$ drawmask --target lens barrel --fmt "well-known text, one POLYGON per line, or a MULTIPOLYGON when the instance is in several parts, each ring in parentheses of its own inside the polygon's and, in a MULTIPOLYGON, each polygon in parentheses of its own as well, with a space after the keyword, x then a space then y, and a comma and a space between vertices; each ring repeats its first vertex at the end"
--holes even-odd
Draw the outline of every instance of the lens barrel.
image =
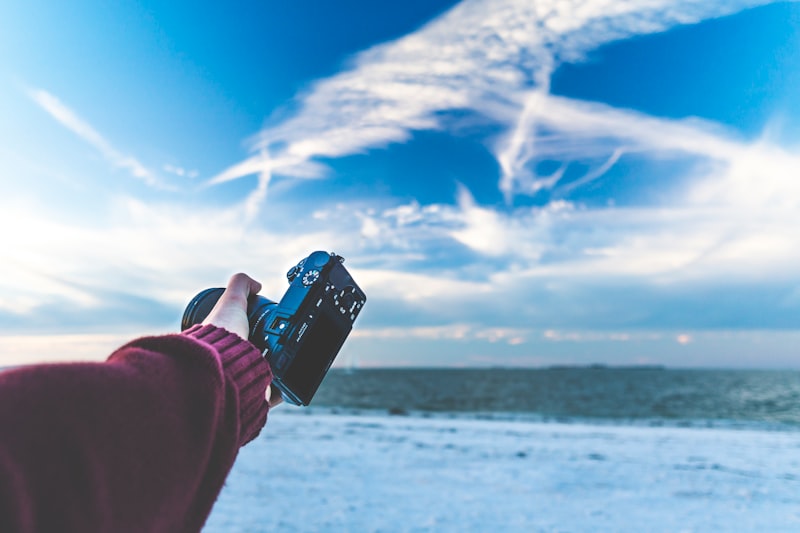
MULTIPOLYGON (((259 295, 251 295, 248 303, 247 314, 249 326, 249 340, 262 351, 267 345, 265 330, 270 313, 277 305, 274 301, 259 295)), ((210 313, 226 289, 220 288, 210 288, 204 290, 195 296, 186 307, 181 322, 181 332, 196 324, 200 324, 210 313)))
POLYGON ((193 298, 187 306, 184 312, 181 323, 181 332, 194 325, 199 324, 208 316, 216 303, 224 292, 225 288, 210 288, 202 291, 193 298))

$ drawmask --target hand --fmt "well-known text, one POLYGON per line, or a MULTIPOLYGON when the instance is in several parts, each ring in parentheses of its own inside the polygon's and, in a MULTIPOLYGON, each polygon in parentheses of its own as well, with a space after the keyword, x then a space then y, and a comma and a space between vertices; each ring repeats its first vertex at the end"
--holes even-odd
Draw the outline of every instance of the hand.
POLYGON ((247 315, 248 298, 261 290, 261 284, 242 272, 231 277, 226 289, 202 324, 210 324, 227 330, 238 335, 244 339, 248 339, 249 333, 249 325, 247 315))
MULTIPOLYGON (((244 339, 249 339, 249 324, 247 314, 247 307, 249 297, 258 293, 261 289, 261 284, 243 273, 238 273, 231 277, 226 289, 209 314, 202 323, 220 327, 238 335, 244 339)), ((272 407, 282 402, 281 394, 276 391, 274 395, 269 385, 266 390, 266 399, 272 407)))

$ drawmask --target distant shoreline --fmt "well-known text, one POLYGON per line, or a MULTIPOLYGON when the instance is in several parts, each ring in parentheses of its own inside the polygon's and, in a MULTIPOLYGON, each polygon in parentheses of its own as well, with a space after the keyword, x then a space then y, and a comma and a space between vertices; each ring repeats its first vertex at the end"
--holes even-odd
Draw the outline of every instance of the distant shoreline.
POLYGON ((683 371, 762 372, 800 372, 800 367, 738 367, 734 366, 726 367, 702 366, 694 367, 672 366, 660 364, 626 365, 617 365, 598 363, 590 364, 563 364, 539 366, 509 366, 503 365, 481 366, 333 366, 330 371, 335 372, 382 371, 485 371, 489 370, 496 371, 538 371, 561 370, 594 370, 655 371, 683 371))

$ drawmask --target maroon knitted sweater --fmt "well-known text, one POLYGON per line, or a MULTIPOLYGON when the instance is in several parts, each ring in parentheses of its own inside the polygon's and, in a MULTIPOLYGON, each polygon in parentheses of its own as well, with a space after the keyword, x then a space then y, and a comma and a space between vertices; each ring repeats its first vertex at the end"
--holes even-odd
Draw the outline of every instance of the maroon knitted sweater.
POLYGON ((142 338, 121 347, 106 362, 29 366, 0 373, 0 532, 197 532, 202 528, 241 446, 256 437, 266 421, 268 406, 263 395, 272 377, 268 364, 253 345, 231 332, 212 326, 195 326, 182 334, 142 338))

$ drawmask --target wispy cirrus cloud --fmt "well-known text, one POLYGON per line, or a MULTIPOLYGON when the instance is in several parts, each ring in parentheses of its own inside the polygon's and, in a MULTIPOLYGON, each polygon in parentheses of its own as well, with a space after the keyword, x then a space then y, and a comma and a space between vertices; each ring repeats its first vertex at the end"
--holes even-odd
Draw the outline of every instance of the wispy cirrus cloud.
MULTIPOLYGON (((615 2, 596 0, 551 1, 546 2, 467 0, 412 34, 358 54, 347 70, 312 85, 298 100, 299 111, 290 118, 262 130, 253 145, 255 155, 219 174, 212 183, 263 172, 290 175, 321 175, 324 168, 315 163, 315 158, 343 156, 407 140, 413 130, 436 130, 444 127, 436 113, 449 110, 470 110, 508 128, 505 135, 491 147, 502 170, 498 186, 507 198, 554 186, 560 176, 538 176, 527 164, 542 151, 540 125, 548 122, 563 126, 551 104, 549 78, 560 61, 574 60, 605 43, 723 15, 767 2, 760 0, 713 2, 650 0, 615 2)), ((621 154, 619 145, 609 147, 596 138, 590 150, 606 149, 597 176, 610 167, 621 154)))
POLYGON ((197 170, 193 169, 187 169, 182 167, 169 164, 166 164, 161 167, 164 171, 175 175, 181 177, 196 178, 199 174, 197 170))
POLYGON ((99 152, 102 157, 115 167, 127 172, 133 177, 142 181, 152 187, 167 190, 174 190, 174 187, 167 185, 151 170, 134 157, 123 153, 113 146, 110 142, 74 111, 61 102, 57 97, 42 89, 29 89, 28 94, 31 99, 59 123, 71 131, 99 152))
MULTIPOLYGON (((298 113, 261 131, 252 145, 255 155, 217 175, 212 184, 260 172, 308 177, 324 175, 325 169, 316 159, 340 157, 408 139, 413 131, 448 127, 438 113, 449 110, 468 110, 506 128, 489 146, 501 169, 498 186, 508 199, 516 195, 532 195, 543 189, 551 191, 551 203, 540 209, 501 209, 479 205, 463 187, 455 205, 398 205, 382 212, 354 210, 366 249, 409 260, 432 257, 456 243, 492 261, 491 272, 472 265, 464 270, 482 283, 464 292, 505 291, 504 280, 600 279, 631 275, 648 283, 704 278, 722 271, 741 281, 755 271, 784 275, 796 257, 796 241, 789 230, 797 219, 791 212, 792 199, 799 197, 792 169, 798 166, 800 156, 764 140, 749 143, 717 124, 693 118, 671 120, 604 105, 554 96, 550 92, 550 76, 561 62, 577 60, 605 43, 698 22, 769 2, 757 0, 728 2, 650 1, 493 2, 475 0, 463 2, 414 33, 358 54, 343 72, 311 85, 297 100, 298 113), (662 207, 587 208, 559 199, 599 178, 626 156, 690 161, 691 179, 674 190, 662 207), (584 175, 563 180, 570 161, 593 162, 584 175), (548 175, 538 175, 534 163, 545 160, 563 161, 561 168, 548 175), (780 217, 770 216, 776 205, 783 205, 780 217), (741 209, 750 209, 750 219, 740 217, 741 209)), ((461 290, 449 280, 441 280, 452 295, 461 290)), ((354 224, 349 212, 339 222, 344 228, 354 224)), ((374 273, 388 282, 396 272, 374 273)), ((253 194, 252 211, 265 196, 253 194)))

